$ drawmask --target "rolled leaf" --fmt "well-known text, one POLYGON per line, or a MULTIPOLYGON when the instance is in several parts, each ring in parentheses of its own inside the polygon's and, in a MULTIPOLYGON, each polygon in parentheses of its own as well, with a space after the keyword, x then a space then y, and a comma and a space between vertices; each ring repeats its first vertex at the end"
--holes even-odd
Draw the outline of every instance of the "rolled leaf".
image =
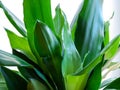
POLYGON ((61 49, 60 44, 56 37, 52 32, 48 26, 43 23, 39 21, 37 21, 34 33, 34 40, 36 49, 41 57, 43 58, 44 63, 46 66, 52 77, 55 82, 55 83, 59 89, 64 89, 64 85, 61 69, 61 59, 62 61, 61 53, 61 49), (61 83, 58 82, 63 82, 61 83))

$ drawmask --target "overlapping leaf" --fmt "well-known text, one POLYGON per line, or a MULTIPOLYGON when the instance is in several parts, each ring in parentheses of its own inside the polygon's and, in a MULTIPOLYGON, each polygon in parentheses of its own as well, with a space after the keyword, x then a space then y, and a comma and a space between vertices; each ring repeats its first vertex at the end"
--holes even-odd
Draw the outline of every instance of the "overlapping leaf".
POLYGON ((103 49, 100 53, 101 54, 99 54, 93 59, 91 63, 89 63, 86 67, 82 68, 84 69, 77 72, 76 71, 76 75, 79 75, 84 73, 89 72, 94 69, 94 67, 102 61, 102 58, 105 53, 110 51, 114 48, 112 47, 116 47, 117 46, 118 48, 120 40, 120 35, 117 36, 105 47, 103 49))
POLYGON ((27 66, 27 67, 31 66, 31 65, 20 58, 16 56, 9 53, 5 52, 1 50, 0 51, 0 66, 27 66))
POLYGON ((12 48, 18 50, 19 50, 23 53, 29 58, 35 62, 36 64, 37 62, 37 61, 30 48, 28 43, 27 38, 23 37, 21 37, 17 35, 11 31, 10 30, 6 29, 7 34, 12 48))
POLYGON ((3 5, 1 1, 0 2, 0 8, 2 8, 5 14, 11 23, 16 29, 19 33, 25 37, 26 37, 26 30, 24 25, 23 22, 22 22, 10 11, 8 10, 10 9, 8 9, 3 5))
POLYGON ((14 72, 4 67, 2 67, 0 68, 3 75, 6 81, 7 86, 9 89, 10 90, 27 90, 27 81, 25 80, 20 76, 14 72))
POLYGON ((63 82, 63 79, 61 71, 61 63, 62 59, 61 54, 61 49, 59 41, 57 39, 48 26, 43 23, 39 21, 37 21, 34 33, 34 38, 35 46, 40 56, 42 57, 45 64, 52 77, 55 82, 55 83, 59 88, 60 89, 64 89, 64 83, 60 83, 58 82, 63 82), (55 74, 56 72, 56 76, 55 74))
POLYGON ((77 25, 75 33, 75 44, 77 49, 81 56, 82 60, 83 60, 87 52, 88 54, 85 60, 84 61, 84 66, 85 66, 91 62, 93 58, 95 58, 97 55, 101 50, 102 43, 103 41, 104 31, 103 27, 102 10, 102 0, 96 0, 90 1, 92 0, 87 1, 89 0, 84 0, 83 8, 82 9, 80 13, 78 18, 77 25))

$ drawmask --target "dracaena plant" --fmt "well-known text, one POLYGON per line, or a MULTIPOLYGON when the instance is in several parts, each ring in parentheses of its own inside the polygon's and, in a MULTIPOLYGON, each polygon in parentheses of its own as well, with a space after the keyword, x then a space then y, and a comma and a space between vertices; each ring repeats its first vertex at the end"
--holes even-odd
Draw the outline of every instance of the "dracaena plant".
POLYGON ((51 13, 51 0, 23 0, 23 5, 24 23, 17 18, 13 13, 0 2, 0 7, 4 12, 6 16, 10 22, 16 29, 21 35, 18 35, 11 30, 5 28, 5 30, 9 39, 12 50, 12 54, 8 53, 4 51, 0 50, 0 90, 11 90, 97 90, 101 88, 106 89, 120 89, 120 85, 116 84, 116 83, 120 82, 120 78, 115 78, 102 83, 102 78, 103 80, 102 73, 103 67, 107 67, 107 66, 112 67, 116 65, 116 63, 106 66, 107 63, 115 54, 119 50, 120 35, 116 36, 113 40, 109 41, 109 21, 104 22, 102 15, 102 6, 103 0, 84 0, 82 5, 79 9, 70 25, 68 24, 67 19, 64 13, 61 9, 59 5, 55 8, 56 12, 54 19, 51 13), (19 69, 13 70, 5 66, 15 66, 19 69))

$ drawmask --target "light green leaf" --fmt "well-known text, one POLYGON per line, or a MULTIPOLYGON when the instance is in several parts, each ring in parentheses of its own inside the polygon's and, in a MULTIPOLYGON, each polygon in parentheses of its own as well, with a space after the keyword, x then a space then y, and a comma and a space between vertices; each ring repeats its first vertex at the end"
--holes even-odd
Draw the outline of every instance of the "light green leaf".
POLYGON ((110 24, 108 20, 106 23, 105 21, 104 28, 104 34, 105 32, 104 41, 104 45, 106 46, 109 42, 109 28, 110 24))
POLYGON ((64 17, 64 26, 62 28, 62 42, 64 50, 62 51, 64 51, 64 55, 62 63, 62 72, 64 77, 68 76, 67 75, 75 73, 78 68, 81 68, 82 70, 82 65, 81 58, 76 48, 72 39, 72 38, 68 24, 65 14, 63 12, 62 17, 64 17))
POLYGON ((30 59, 36 63, 37 63, 37 61, 30 48, 28 42, 27 38, 23 37, 21 37, 17 35, 11 31, 7 29, 6 30, 7 34, 12 48, 18 50, 19 50, 23 53, 30 59))
POLYGON ((20 58, 16 56, 9 53, 5 52, 1 50, 0 51, 0 66, 28 66, 26 67, 32 66, 20 58))
POLYGON ((36 22, 36 20, 39 20, 43 22, 49 26, 51 30, 55 31, 54 30, 54 27, 52 19, 51 6, 51 1, 49 0, 31 0, 33 1, 29 0, 24 0, 23 3, 24 17, 25 26, 26 26, 28 32, 32 32, 29 30, 33 29, 34 25, 36 22))
POLYGON ((103 40, 104 32, 104 28, 102 14, 102 1, 104 0, 84 0, 83 7, 78 17, 77 25, 75 33, 75 44, 77 49, 81 56, 82 61, 83 60, 85 55, 86 55, 87 52, 88 54, 85 60, 84 61, 84 66, 88 65, 97 55, 101 50, 101 48, 103 40))
POLYGON ((26 30, 24 25, 23 22, 22 22, 10 11, 8 10, 10 9, 8 9, 3 5, 1 1, 0 2, 0 8, 2 8, 6 16, 11 23, 16 29, 19 33, 25 37, 26 37, 26 30))
POLYGON ((58 39, 61 39, 61 34, 64 23, 64 19, 62 11, 60 8, 60 5, 58 5, 55 10, 56 10, 56 14, 54 18, 54 23, 56 35, 60 38, 58 39))

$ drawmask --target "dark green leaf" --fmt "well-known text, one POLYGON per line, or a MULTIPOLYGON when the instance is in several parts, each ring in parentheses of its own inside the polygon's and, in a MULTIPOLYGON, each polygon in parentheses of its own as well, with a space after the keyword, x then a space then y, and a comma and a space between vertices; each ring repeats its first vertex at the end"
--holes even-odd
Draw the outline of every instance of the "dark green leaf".
POLYGON ((42 57, 45 64, 52 77, 55 82, 56 85, 57 83, 57 87, 62 90, 64 88, 64 84, 61 71, 61 59, 62 61, 61 54, 61 48, 59 43, 57 39, 48 26, 43 23, 39 21, 37 21, 34 33, 34 40, 36 48, 40 56, 42 57), (63 83, 58 83, 61 82, 63 83), (56 76, 55 74, 56 72, 56 76))
POLYGON ((102 63, 99 64, 95 67, 91 73, 87 82, 86 89, 84 90, 99 90, 100 85, 101 83, 102 77, 101 73, 102 75, 101 71, 102 73, 102 63))
POLYGON ((2 74, 0 70, 0 90, 8 90, 7 85, 6 87, 6 83, 2 74))
POLYGON ((76 13, 75 14, 73 19, 72 20, 71 24, 70 25, 72 37, 73 41, 75 38, 75 32, 77 25, 78 17, 81 10, 83 6, 83 1, 79 6, 79 7, 76 13))
POLYGON ((119 45, 120 39, 120 35, 116 36, 106 47, 102 48, 104 49, 100 52, 101 53, 97 55, 92 61, 93 62, 91 62, 86 66, 82 69, 84 70, 79 70, 78 73, 77 71, 75 75, 79 75, 87 72, 91 72, 91 70, 93 70, 95 66, 101 62, 102 61, 102 57, 106 52, 110 51, 113 47, 119 45), (118 45, 116 45, 116 44, 117 44, 118 45))
POLYGON ((12 48, 18 50, 19 50, 23 53, 29 58, 35 62, 36 64, 37 62, 37 61, 31 50, 27 40, 27 38, 23 37, 21 37, 17 35, 11 31, 7 29, 6 30, 7 34, 12 48))
POLYGON ((0 66, 28 66, 26 67, 32 66, 20 58, 16 56, 9 53, 5 52, 1 50, 0 51, 0 66))
POLYGON ((103 27, 104 28, 102 16, 102 1, 104 0, 84 0, 83 8, 82 9, 80 13, 78 18, 77 25, 75 33, 75 44, 77 49, 81 56, 82 61, 87 53, 88 53, 88 54, 85 60, 84 61, 84 66, 88 65, 97 55, 101 50, 102 43, 103 41, 104 31, 103 27))
POLYGON ((109 79, 102 81, 100 88, 103 88, 109 84, 114 80, 116 79, 114 78, 109 78, 109 79))
POLYGON ((40 78, 35 71, 34 68, 20 67, 18 67, 19 70, 24 77, 29 80, 32 78, 33 78, 40 81, 42 84, 48 88, 49 88, 47 84, 49 84, 47 80, 44 79, 46 79, 42 73, 40 71, 38 72, 42 74, 41 75, 40 78), (46 81, 47 81, 47 82, 46 83, 46 81))
POLYGON ((6 83, 8 87, 9 90, 27 90, 27 82, 20 76, 14 72, 4 67, 2 67, 0 68, 3 75, 6 81, 6 83))
POLYGON ((58 54, 58 56, 61 52, 60 49, 61 51, 60 45, 57 39, 53 33, 51 31, 48 26, 44 24, 41 22, 37 21, 34 33, 34 39, 37 51, 38 51, 41 57, 50 56, 51 55, 58 54))
POLYGON ((45 85, 36 79, 31 78, 29 83, 28 84, 28 90, 49 90, 45 85))
POLYGON ((43 67, 44 68, 44 70, 41 69, 41 67, 39 65, 30 60, 28 57, 25 56, 24 54, 22 54, 21 52, 19 52, 13 49, 13 54, 23 59, 27 62, 33 66, 34 66, 34 71, 35 71, 35 73, 37 73, 38 76, 43 79, 48 85, 51 88, 51 86, 52 86, 53 88, 55 88, 54 82, 51 79, 49 76, 48 72, 45 72, 45 67, 43 67), (49 84, 51 84, 49 85, 49 84), (50 85, 52 85, 50 86, 50 85), (46 80, 47 79, 47 80, 46 80))
POLYGON ((3 5, 1 1, 0 2, 0 8, 2 8, 5 14, 11 23, 17 30, 19 33, 25 37, 26 37, 26 30, 24 25, 23 22, 22 22, 10 11, 8 10, 10 9, 8 9, 3 5))
POLYGON ((104 88, 104 90, 111 89, 119 90, 120 88, 120 77, 114 80, 109 84, 108 83, 107 87, 104 88))

